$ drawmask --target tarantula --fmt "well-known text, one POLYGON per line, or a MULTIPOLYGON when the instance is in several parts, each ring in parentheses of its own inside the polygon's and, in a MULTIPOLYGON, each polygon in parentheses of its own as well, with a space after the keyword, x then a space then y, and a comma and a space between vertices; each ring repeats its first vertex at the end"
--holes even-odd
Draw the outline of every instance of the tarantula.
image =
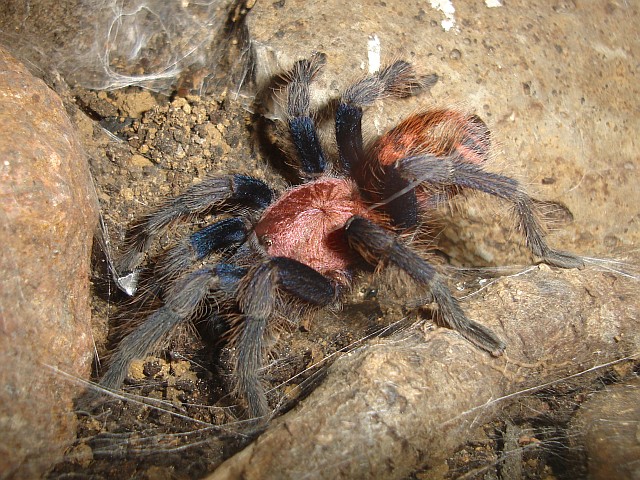
POLYGON ((259 373, 263 365, 265 337, 272 319, 302 305, 316 308, 335 305, 351 284, 354 273, 363 266, 397 269, 423 291, 423 303, 435 302, 442 322, 482 349, 498 357, 505 348, 505 343, 486 327, 468 319, 440 273, 408 245, 401 234, 421 228, 421 213, 430 211, 464 189, 477 190, 512 202, 519 227, 531 251, 546 263, 564 268, 581 267, 584 263, 578 256, 549 248, 535 212, 535 204, 516 180, 483 169, 490 147, 490 133, 484 122, 477 116, 446 109, 430 110, 412 115, 365 149, 361 125, 364 108, 381 98, 410 96, 429 82, 404 61, 398 61, 348 87, 335 108, 335 138, 339 157, 331 162, 320 144, 310 109, 310 83, 324 63, 324 55, 316 54, 311 59, 298 61, 285 78, 287 123, 303 181, 278 194, 262 181, 239 173, 210 177, 168 201, 136 223, 127 236, 125 251, 116 266, 130 293, 134 292, 137 273, 154 237, 172 223, 195 215, 212 214, 225 216, 193 234, 166 252, 164 259, 155 269, 151 278, 162 285, 162 305, 120 342, 100 383, 107 388, 119 388, 133 359, 144 357, 181 323, 203 317, 226 322, 232 331, 237 395, 244 400, 248 414, 253 417, 267 416, 269 407, 259 373))

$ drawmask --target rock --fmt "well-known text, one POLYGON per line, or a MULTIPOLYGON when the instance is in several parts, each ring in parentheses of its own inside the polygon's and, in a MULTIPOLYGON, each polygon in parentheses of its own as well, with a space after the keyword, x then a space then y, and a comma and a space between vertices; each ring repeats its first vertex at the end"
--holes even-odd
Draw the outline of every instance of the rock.
MULTIPOLYGON (((611 361, 637 354, 640 347, 640 305, 630 300, 637 289, 637 280, 591 270, 577 271, 558 270, 542 266, 512 277, 499 279, 464 303, 467 314, 492 328, 508 343, 504 357, 492 358, 447 329, 437 329, 422 336, 411 330, 372 343, 336 361, 322 384, 294 410, 274 420, 267 430, 245 449, 221 465, 207 480, 242 478, 246 480, 298 478, 304 473, 318 479, 361 478, 404 479, 418 469, 429 472, 440 465, 461 445, 473 437, 474 428, 501 418, 507 406, 521 395, 566 379, 577 372, 588 372, 611 361)), ((632 410, 636 405, 625 400, 625 405, 632 410)), ((608 418, 616 418, 613 410, 608 418)))
POLYGON ((85 156, 58 96, 41 81, 31 76, 26 69, 5 51, 0 49, 0 121, 3 127, 0 137, 0 229, 2 285, 0 292, 0 432, 0 478, 40 478, 60 456, 75 436, 75 420, 72 401, 83 387, 76 380, 87 380, 92 358, 89 297, 90 259, 93 234, 97 218, 96 200, 85 156))
POLYGON ((579 411, 571 423, 569 437, 572 441, 572 451, 585 453, 587 458, 588 476, 592 480, 621 479, 635 480, 640 479, 640 403, 640 381, 637 379, 615 385, 608 386, 595 394, 581 406, 579 411))

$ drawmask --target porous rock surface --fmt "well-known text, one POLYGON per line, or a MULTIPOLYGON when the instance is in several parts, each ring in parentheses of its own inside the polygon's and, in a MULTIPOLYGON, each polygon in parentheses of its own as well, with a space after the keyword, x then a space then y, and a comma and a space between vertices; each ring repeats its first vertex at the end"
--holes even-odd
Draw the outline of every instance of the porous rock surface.
POLYGON ((0 49, 0 121, 3 127, 0 136, 0 269, 2 276, 0 294, 0 445, 0 478, 36 478, 42 475, 61 455, 76 432, 72 400, 81 387, 70 378, 88 379, 92 354, 88 297, 90 252, 96 219, 96 203, 85 157, 58 96, 5 51, 0 49))
POLYGON ((594 480, 619 479, 640 479, 640 407, 640 380, 636 380, 610 386, 595 394, 582 405, 578 413, 571 423, 570 434, 573 450, 576 454, 585 452, 589 478, 594 480))
MULTIPOLYGON (((379 135, 414 111, 435 106, 461 108, 481 116, 492 132, 494 158, 489 169, 517 177, 538 198, 555 202, 555 219, 551 223, 555 241, 567 249, 590 255, 624 255, 640 241, 638 210, 638 144, 640 97, 638 74, 638 6, 630 2, 604 2, 597 5, 573 1, 553 1, 535 5, 523 0, 504 2, 462 1, 439 2, 362 0, 357 2, 288 0, 284 2, 257 2, 247 19, 250 45, 258 84, 316 51, 327 53, 327 65, 314 83, 316 104, 338 96, 343 89, 373 68, 376 57, 384 64, 395 58, 407 59, 425 74, 437 73, 439 80, 429 94, 404 100, 380 102, 365 111, 364 127, 369 138, 379 135)), ((510 220, 498 214, 506 208, 483 198, 470 198, 463 205, 464 215, 443 233, 453 245, 450 255, 463 265, 480 264, 530 263, 531 256, 523 248, 510 220), (465 251, 456 251, 455 243, 465 245, 465 251)))

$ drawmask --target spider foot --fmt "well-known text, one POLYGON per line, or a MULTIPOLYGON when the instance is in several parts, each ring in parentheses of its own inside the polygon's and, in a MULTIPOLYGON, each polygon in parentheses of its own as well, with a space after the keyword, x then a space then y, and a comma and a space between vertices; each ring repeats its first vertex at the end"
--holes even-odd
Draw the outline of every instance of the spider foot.
POLYGON ((558 267, 568 269, 573 268, 582 269, 585 265, 584 260, 579 256, 567 252, 548 249, 541 257, 544 263, 558 267))
POLYGON ((458 330, 461 335, 476 346, 490 353, 492 356, 497 357, 501 356, 506 348, 506 343, 496 336, 494 332, 488 328, 474 321, 467 319, 465 323, 465 327, 458 330))

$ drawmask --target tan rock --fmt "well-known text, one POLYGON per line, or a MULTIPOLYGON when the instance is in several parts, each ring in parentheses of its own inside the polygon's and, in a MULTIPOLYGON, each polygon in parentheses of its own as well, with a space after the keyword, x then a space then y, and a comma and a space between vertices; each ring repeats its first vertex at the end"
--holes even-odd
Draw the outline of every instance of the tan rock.
POLYGON ((61 455, 75 435, 75 417, 72 400, 82 388, 76 380, 88 379, 92 354, 89 301, 90 254, 96 219, 96 201, 85 156, 59 98, 41 81, 31 76, 26 69, 5 51, 0 49, 0 122, 3 126, 0 137, 0 269, 2 276, 0 295, 0 460, 1 477, 39 478, 61 455))

